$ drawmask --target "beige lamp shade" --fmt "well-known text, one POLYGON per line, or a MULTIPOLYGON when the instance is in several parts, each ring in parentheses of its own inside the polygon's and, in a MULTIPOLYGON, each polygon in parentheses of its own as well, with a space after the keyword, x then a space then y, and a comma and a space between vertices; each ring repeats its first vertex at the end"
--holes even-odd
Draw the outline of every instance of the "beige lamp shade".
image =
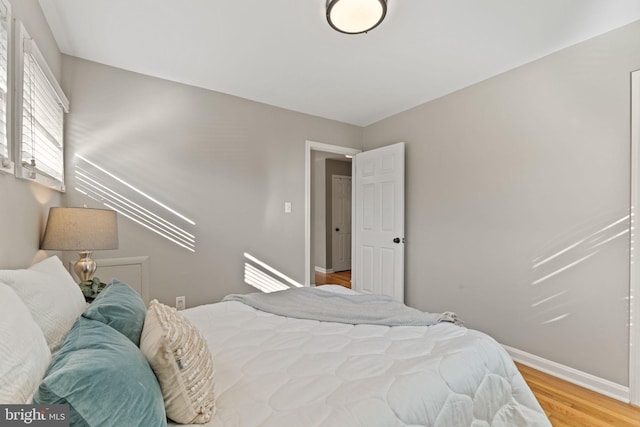
POLYGON ((83 208, 72 208, 52 207, 49 212, 48 220, 41 246, 45 250, 64 250, 87 251, 114 249, 118 248, 117 214, 114 210, 83 208))
POLYGON ((97 250, 118 249, 117 215, 115 211, 102 209, 76 208, 67 208, 55 207, 50 209, 44 236, 41 245, 41 249, 50 250, 72 250, 79 251, 80 255, 74 266, 74 271, 82 282, 91 281, 98 265, 92 258, 92 251, 97 250))

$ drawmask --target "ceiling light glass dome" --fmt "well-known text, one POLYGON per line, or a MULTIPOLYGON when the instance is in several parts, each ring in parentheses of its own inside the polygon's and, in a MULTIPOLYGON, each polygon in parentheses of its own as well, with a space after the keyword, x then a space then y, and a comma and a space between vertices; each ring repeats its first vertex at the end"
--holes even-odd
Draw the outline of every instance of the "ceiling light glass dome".
POLYGON ((387 5, 387 0, 327 0, 327 19, 332 28, 340 32, 348 34, 355 34, 366 33, 380 24, 386 15, 387 5))

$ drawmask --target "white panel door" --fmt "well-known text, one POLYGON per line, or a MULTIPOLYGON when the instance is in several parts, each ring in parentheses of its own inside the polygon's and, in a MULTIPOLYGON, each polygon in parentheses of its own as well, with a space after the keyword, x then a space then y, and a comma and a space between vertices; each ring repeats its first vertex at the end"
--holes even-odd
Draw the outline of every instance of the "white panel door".
POLYGON ((335 272, 349 270, 351 269, 351 227, 352 181, 351 177, 347 176, 332 175, 332 228, 330 232, 332 233, 332 264, 331 269, 335 272))
POLYGON ((398 143, 392 145, 360 153, 354 157, 353 168, 355 201, 353 223, 353 245, 354 261, 352 279, 352 288, 358 292, 386 295, 404 303, 404 184, 405 180, 404 161, 405 143, 398 143))

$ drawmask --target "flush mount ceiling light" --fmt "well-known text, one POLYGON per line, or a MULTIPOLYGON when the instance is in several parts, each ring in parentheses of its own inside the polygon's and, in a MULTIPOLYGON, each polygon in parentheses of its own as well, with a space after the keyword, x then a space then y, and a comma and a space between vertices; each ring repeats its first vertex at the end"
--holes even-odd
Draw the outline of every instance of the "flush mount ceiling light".
POLYGON ((328 22, 334 29, 340 32, 348 34, 355 34, 366 33, 380 24, 383 20, 386 14, 387 8, 387 0, 327 0, 327 10, 326 14, 328 22))

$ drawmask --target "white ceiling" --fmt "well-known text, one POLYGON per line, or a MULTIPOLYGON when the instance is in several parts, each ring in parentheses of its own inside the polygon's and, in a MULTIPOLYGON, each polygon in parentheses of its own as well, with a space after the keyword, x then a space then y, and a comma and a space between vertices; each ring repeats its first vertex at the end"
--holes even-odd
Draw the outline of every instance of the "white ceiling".
POLYGON ((589 38, 640 19, 640 0, 390 0, 386 20, 369 34, 345 35, 331 29, 325 20, 325 0, 39 0, 62 53, 124 69, 217 91, 293 110, 357 125, 364 126, 536 59, 589 38))

